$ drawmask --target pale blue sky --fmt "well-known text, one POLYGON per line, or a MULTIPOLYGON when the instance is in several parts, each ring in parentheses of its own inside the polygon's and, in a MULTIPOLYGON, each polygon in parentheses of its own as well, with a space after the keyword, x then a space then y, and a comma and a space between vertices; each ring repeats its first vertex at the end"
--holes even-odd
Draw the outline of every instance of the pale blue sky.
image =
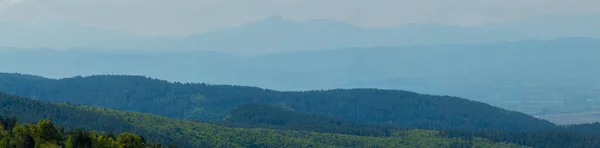
POLYGON ((16 20, 30 22, 65 21, 92 27, 130 32, 139 34, 158 35, 184 35, 203 32, 229 26, 234 26, 276 15, 292 20, 329 19, 342 21, 365 27, 374 27, 393 26, 410 23, 435 23, 467 26, 471 26, 495 22, 517 21, 525 18, 548 14, 555 15, 600 14, 600 0, 0 0, 0 21, 12 21, 16 20))

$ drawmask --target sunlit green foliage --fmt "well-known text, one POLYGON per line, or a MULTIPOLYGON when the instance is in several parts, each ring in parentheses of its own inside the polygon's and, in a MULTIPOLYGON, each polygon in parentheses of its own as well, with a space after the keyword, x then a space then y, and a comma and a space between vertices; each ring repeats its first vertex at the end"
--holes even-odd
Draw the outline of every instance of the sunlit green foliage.
POLYGON ((125 132, 120 135, 119 136, 117 140, 118 146, 120 148, 132 148, 145 147, 145 143, 143 141, 139 136, 125 132))
POLYGON ((4 130, 6 124, 12 124, 12 120, 0 120, 1 127, 0 128, 0 148, 118 148, 162 148, 162 144, 155 144, 142 142, 140 137, 134 134, 127 133, 123 133, 117 137, 117 140, 103 133, 91 132, 83 130, 75 130, 65 133, 63 131, 61 127, 55 125, 52 121, 47 119, 38 121, 36 124, 15 124, 11 131, 4 130))

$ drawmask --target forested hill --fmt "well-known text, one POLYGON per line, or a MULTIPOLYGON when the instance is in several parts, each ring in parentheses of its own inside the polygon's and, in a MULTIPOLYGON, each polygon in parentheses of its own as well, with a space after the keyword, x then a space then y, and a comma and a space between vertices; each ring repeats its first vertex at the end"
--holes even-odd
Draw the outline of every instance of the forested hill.
MULTIPOLYGON (((65 133, 63 128, 54 124, 51 120, 41 120, 36 124, 19 123, 14 117, 6 118, 0 116, 0 147, 5 148, 115 148, 119 147, 136 148, 165 148, 165 146, 159 142, 155 143, 148 143, 144 138, 134 134, 123 132, 118 137, 110 134, 102 133, 95 131, 88 131, 79 129, 66 131, 65 133)), ((169 144, 168 148, 176 148, 176 144, 169 144)))
POLYGON ((396 128, 388 126, 365 124, 338 119, 334 117, 299 113, 272 105, 249 103, 242 104, 232 110, 225 120, 216 122, 218 124, 229 126, 251 128, 268 128, 286 130, 291 130, 310 131, 326 133, 337 133, 367 136, 388 136, 392 135, 392 130, 396 128))
MULTIPOLYGON (((396 131, 404 129, 375 125, 368 125, 337 119, 333 117, 296 113, 290 110, 270 105, 249 103, 240 105, 234 109, 223 123, 230 126, 247 127, 272 128, 286 130, 314 131, 330 133, 340 133, 356 135, 382 137, 393 137, 396 131)), ((473 138, 483 138, 498 142, 505 142, 534 147, 553 148, 576 147, 600 147, 600 137, 598 128, 598 124, 583 124, 581 125, 572 125, 565 127, 558 127, 550 130, 527 132, 509 132, 482 130, 443 130, 438 135, 450 138, 461 138, 465 140, 473 140, 473 138)))
POLYGON ((519 112, 509 111, 482 103, 455 97, 429 95, 397 90, 363 89, 341 89, 322 91, 284 92, 263 89, 252 87, 180 83, 175 83, 138 76, 101 75, 97 76, 65 78, 56 80, 27 75, 0 73, 0 90, 10 93, 30 97, 41 100, 55 102, 64 102, 131 111, 150 113, 170 117, 200 120, 223 120, 233 108, 242 103, 260 103, 273 104, 287 108, 297 112, 331 116, 342 119, 362 123, 385 124, 407 128, 440 129, 486 129, 508 131, 522 131, 555 128, 554 124, 519 112))
POLYGON ((8 95, 0 92, 0 116, 13 116, 17 118, 0 118, 0 147, 34 147, 51 148, 63 146, 67 148, 75 147, 80 148, 87 148, 78 144, 90 144, 96 147, 112 147, 143 148, 149 147, 155 142, 174 144, 182 148, 251 147, 330 147, 334 148, 341 147, 465 147, 520 147, 513 144, 497 143, 481 138, 466 140, 459 138, 443 138, 438 131, 418 130, 395 130, 390 137, 377 137, 353 135, 286 130, 279 130, 255 128, 233 128, 185 120, 168 118, 154 115, 75 105, 46 103, 21 97, 8 95), (142 137, 131 135, 124 135, 129 139, 122 139, 121 135, 117 137, 113 136, 113 132, 125 132, 136 133, 142 137), (98 133, 87 133, 76 128, 97 129, 98 133), (54 127, 53 122, 73 132, 63 133, 62 128, 54 127), (15 124, 15 119, 27 123, 34 123, 41 120, 38 124, 15 124), (128 143, 137 145, 122 145, 128 143))
POLYGON ((72 105, 48 103, 17 96, 10 95, 0 92, 0 116, 16 117, 17 120, 23 123, 34 123, 39 120, 51 118, 53 122, 69 130, 83 128, 81 129, 97 130, 112 133, 128 132, 143 135, 150 139, 159 139, 164 143, 175 143, 175 142, 184 144, 187 142, 174 139, 161 134, 151 133, 128 122, 115 117, 107 116, 100 112, 96 112, 87 110, 84 110, 72 105))
MULTIPOLYGON (((226 122, 234 121, 238 125, 249 125, 262 128, 234 128, 186 120, 167 118, 155 115, 75 105, 46 103, 21 97, 8 95, 0 92, 0 116, 10 116, 15 115, 16 119, 29 123, 48 118, 69 130, 74 128, 97 129, 101 133, 105 131, 126 132, 138 133, 143 141, 150 143, 158 142, 175 144, 184 147, 192 147, 196 148, 209 147, 512 147, 521 147, 515 144, 533 147, 561 148, 566 147, 600 147, 600 135, 594 134, 579 134, 572 132, 568 132, 558 127, 550 131, 532 132, 507 132, 480 130, 452 130, 442 131, 397 129, 373 125, 360 124, 324 116, 297 113, 271 105, 253 104, 243 104, 236 108, 226 122), (326 123, 322 125, 314 125, 324 130, 306 129, 306 126, 295 126, 299 122, 296 117, 302 118, 307 122, 317 124, 326 123), (253 116, 260 120, 244 120, 248 118, 239 116, 253 116), (384 129, 385 135, 377 135, 378 131, 373 129, 384 129), (285 113, 272 113, 267 111, 282 111, 285 113), (278 124, 284 122, 284 126, 269 126, 278 124), (295 118, 284 117, 280 115, 289 115, 295 118)), ((52 136, 45 138, 64 140, 65 144, 58 141, 50 142, 40 138, 37 126, 48 125, 46 120, 33 124, 15 126, 13 117, 0 120, 0 145, 9 144, 17 144, 24 141, 32 141, 36 144, 49 145, 63 145, 67 147, 73 136, 86 139, 85 133, 77 132, 59 133, 48 130, 52 136), (65 139, 55 137, 63 135, 65 139)), ((93 134, 89 135, 93 143, 118 144, 122 142, 110 132, 106 134, 93 134)))

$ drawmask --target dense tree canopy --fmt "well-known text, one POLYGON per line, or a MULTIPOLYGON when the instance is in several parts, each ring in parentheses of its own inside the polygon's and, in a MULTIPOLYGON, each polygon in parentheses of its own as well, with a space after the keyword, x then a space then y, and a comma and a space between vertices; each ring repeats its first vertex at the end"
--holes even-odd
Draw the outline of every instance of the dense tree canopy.
POLYGON ((123 120, 113 117, 107 116, 100 112, 87 111, 78 108, 78 105, 58 104, 37 101, 22 97, 9 95, 0 92, 0 112, 0 116, 9 116, 12 118, 7 118, 6 121, 14 121, 18 120, 27 123, 33 123, 39 120, 50 118, 56 123, 64 127, 69 130, 78 128, 102 131, 113 133, 129 132, 148 136, 149 139, 159 139, 163 142, 172 143, 170 142, 185 143, 182 141, 177 141, 164 135, 150 133, 143 129, 135 126, 123 120))
POLYGON ((594 134, 584 134, 580 133, 572 132, 565 130, 556 129, 549 131, 521 132, 508 132, 490 131, 484 130, 480 131, 464 130, 449 130, 441 132, 442 136, 450 138, 459 138, 467 140, 475 138, 484 138, 489 139, 493 141, 500 142, 506 142, 529 146, 533 147, 546 148, 564 148, 568 147, 579 148, 589 148, 600 147, 600 135, 594 134))
POLYGON ((598 122, 593 122, 595 123, 579 124, 572 125, 568 125, 562 126, 565 128, 570 131, 576 132, 579 133, 592 134, 596 134, 600 135, 600 123, 598 122))
MULTIPOLYGON (((17 139, 3 139, 9 143, 16 140, 27 146, 44 145, 45 147, 70 146, 76 147, 94 145, 101 145, 98 147, 124 147, 149 146, 148 141, 155 142, 154 147, 160 146, 164 143, 176 144, 181 147, 192 147, 196 148, 211 147, 475 147, 479 146, 488 147, 492 146, 499 147, 518 147, 517 145, 493 142, 480 138, 475 138, 469 141, 458 138, 450 138, 440 137, 439 132, 424 130, 394 130, 386 137, 362 136, 358 134, 326 133, 287 129, 245 128, 228 127, 194 121, 175 119, 149 114, 119 111, 108 109, 74 105, 46 103, 25 98, 0 93, 0 103, 3 107, 0 111, 1 115, 17 115, 14 117, 2 118, 2 129, 12 129, 13 133, 8 133, 9 137, 13 137, 17 139), (41 120, 34 127, 27 124, 16 124, 17 119, 26 119, 32 122, 36 119, 41 120), (116 131, 108 134, 100 134, 96 132, 86 132, 76 128, 93 129, 100 131, 116 131), (51 122, 44 118, 49 118, 70 131, 64 133, 62 128, 58 128, 51 122), (109 134, 127 132, 118 136, 109 134), (138 133, 139 138, 128 133, 138 133)), ((345 129, 345 127, 335 127, 335 125, 328 125, 327 129, 345 129)), ((7 137, 6 130, 2 130, 2 137, 7 137)))
MULTIPOLYGON (((250 127, 259 127, 279 129, 307 131, 316 131, 323 132, 386 137, 397 131, 407 131, 404 129, 398 129, 391 127, 355 123, 338 119, 331 117, 296 113, 292 111, 270 105, 258 104, 244 104, 235 108, 224 123, 231 126, 250 127)), ((478 138, 482 138, 489 139, 496 142, 505 142, 514 143, 527 146, 549 148, 580 147, 600 147, 600 131, 598 122, 593 124, 572 125, 566 126, 559 126, 550 130, 522 132, 510 132, 483 130, 445 130, 440 132, 440 135, 449 138, 460 138, 468 141, 478 138)))
POLYGON ((182 83, 170 82, 138 76, 127 76, 105 75, 59 79, 48 79, 35 76, 16 74, 0 74, 0 89, 9 93, 21 95, 52 102, 67 102, 123 110, 150 113, 169 117, 210 121, 221 120, 226 117, 233 108, 244 103, 263 103, 272 104, 290 109, 297 112, 329 116, 356 122, 376 124, 385 124, 407 128, 440 129, 486 129, 508 131, 528 131, 546 129, 555 127, 552 123, 521 113, 502 109, 482 103, 454 97, 427 95, 404 91, 394 90, 364 89, 341 89, 324 91, 282 92, 251 87, 182 83))
MULTIPOLYGON (((598 146, 600 136, 593 134, 581 134, 565 131, 565 129, 576 129, 576 124, 567 128, 558 126, 550 131, 522 132, 508 132, 485 130, 454 130, 436 131, 399 129, 387 126, 363 124, 327 116, 300 113, 274 105, 257 104, 251 103, 241 105, 235 108, 226 120, 220 121, 215 125, 201 122, 168 118, 155 115, 76 105, 46 103, 21 97, 8 95, 0 92, 0 115, 16 115, 1 118, 0 144, 14 144, 16 140, 24 147, 40 145, 47 147, 65 146, 84 147, 97 144, 107 147, 121 146, 128 147, 144 146, 161 147, 163 143, 176 143, 182 147, 329 147, 475 147, 479 146, 488 147, 519 147, 515 145, 502 143, 512 143, 534 147, 593 147, 598 146), (110 133, 88 132, 77 128, 92 129, 110 133), (33 124, 20 124, 16 121, 21 119, 33 124), (59 128, 54 125, 54 121, 65 128, 59 128), (111 134, 115 133, 128 132, 118 136, 111 134), (146 144, 149 142, 157 142, 153 145, 146 144), (46 119, 47 118, 53 119, 53 123, 46 119)), ((590 126, 586 125, 581 128, 590 126)))
POLYGON ((354 135, 369 136, 391 136, 392 132, 395 128, 388 126, 365 124, 339 119, 334 117, 311 114, 303 114, 271 105, 263 104, 247 103, 239 106, 232 110, 226 120, 215 122, 215 123, 228 126, 243 127, 251 127, 266 128, 301 131, 309 131, 325 133, 338 133, 354 135))
POLYGON ((35 124, 21 124, 16 122, 15 118, 0 118, 0 126, 0 147, 5 148, 165 148, 159 143, 149 143, 142 141, 141 137, 135 134, 125 133, 120 134, 117 138, 107 134, 94 131, 87 131, 78 129, 71 131, 65 133, 63 129, 49 120, 41 120, 35 124))
POLYGON ((520 113, 505 110, 481 103, 453 97, 426 95, 403 91, 370 89, 341 89, 324 91, 282 92, 249 87, 217 85, 176 83, 134 76, 101 76, 79 77, 56 80, 17 74, 0 74, 0 90, 30 96, 38 100, 21 97, 0 92, 0 115, 8 117, 0 117, 0 147, 165 147, 177 145, 181 147, 493 147, 519 147, 515 144, 533 147, 600 147, 599 123, 578 125, 560 126, 520 113), (438 129, 442 131, 417 130, 413 128, 438 129), (76 105, 70 103, 98 106, 104 108, 76 105), (39 100, 51 101, 56 103, 43 102, 39 100), (110 133, 123 133, 118 135, 110 133))

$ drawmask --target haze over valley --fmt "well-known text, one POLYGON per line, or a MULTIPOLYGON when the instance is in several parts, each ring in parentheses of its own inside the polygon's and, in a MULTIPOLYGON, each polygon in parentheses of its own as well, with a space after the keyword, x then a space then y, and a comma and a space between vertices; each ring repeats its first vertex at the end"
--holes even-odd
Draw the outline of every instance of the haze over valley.
MULTIPOLYGON (((528 20, 497 28, 498 33, 508 33, 504 28, 529 31, 505 36, 488 31, 494 29, 452 27, 436 25, 415 25, 376 29, 363 29, 339 22, 321 20, 304 22, 295 22, 276 17, 232 28, 181 38, 166 39, 169 43, 158 43, 149 38, 132 41, 121 40, 122 44, 103 44, 107 46, 83 46, 65 49, 57 48, 1 48, 0 63, 3 72, 33 74, 54 78, 64 78, 81 75, 112 74, 142 75, 171 81, 254 86, 278 90, 308 90, 346 88, 377 88, 409 90, 423 93, 459 96, 538 116, 562 124, 595 122, 600 119, 594 116, 599 107, 593 102, 598 101, 600 70, 596 65, 600 60, 597 54, 600 44, 597 38, 600 24, 594 26, 589 23, 600 22, 600 17, 585 15, 572 22, 572 28, 589 31, 560 31, 562 26, 533 29, 525 29, 532 26, 518 24, 537 24, 566 21, 566 17, 549 17, 528 20), (557 30, 545 35, 536 33, 545 30, 557 30), (264 32, 261 38, 251 38, 264 32), (516 34, 528 34, 537 36, 526 36, 516 34), (133 49, 126 46, 138 46, 133 49), (255 53, 248 55, 248 51, 255 53)), ((107 39, 121 39, 118 34, 105 33, 107 39)), ((63 40, 73 45, 81 44, 76 40, 63 40)))
POLYGON ((86 0, 0 0, 0 148, 164 148, 347 147, 383 147, 532 148, 600 147, 600 0, 519 0, 491 1, 467 0, 456 1, 426 0, 421 1, 387 0, 360 1, 356 0, 261 0, 251 1, 223 0, 86 0))

